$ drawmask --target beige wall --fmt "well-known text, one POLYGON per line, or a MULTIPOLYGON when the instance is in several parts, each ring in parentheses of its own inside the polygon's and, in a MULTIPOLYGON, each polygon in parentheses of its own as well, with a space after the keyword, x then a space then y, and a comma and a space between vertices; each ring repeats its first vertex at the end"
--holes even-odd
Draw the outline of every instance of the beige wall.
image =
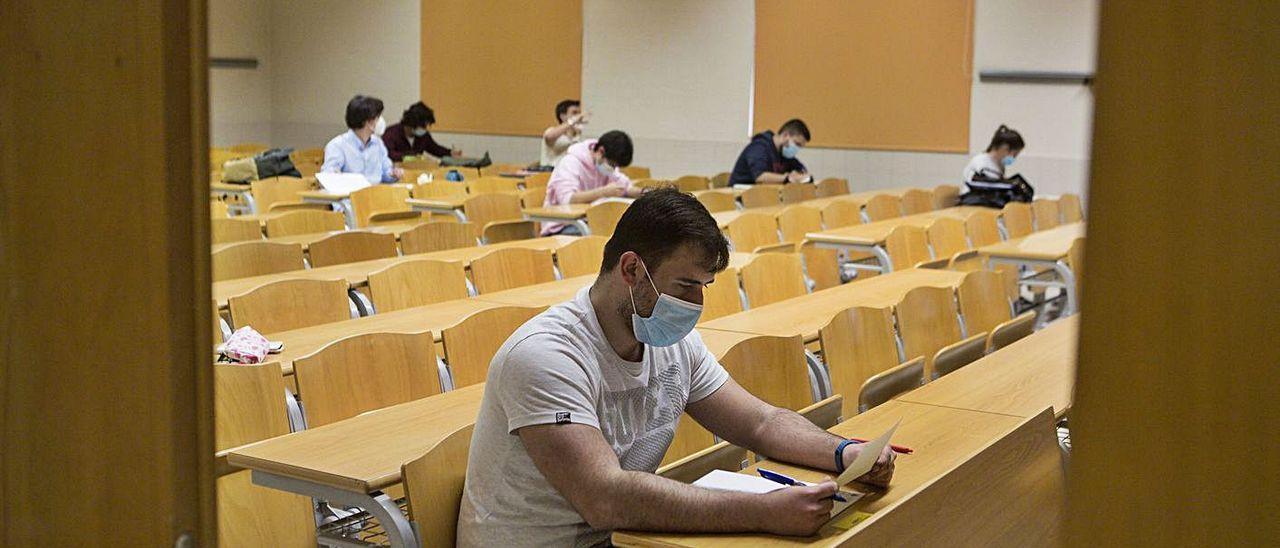
POLYGON ((256 58, 260 65, 255 69, 211 68, 209 81, 211 120, 211 143, 215 146, 226 146, 243 142, 272 143, 271 99, 272 67, 270 56, 271 46, 270 3, 252 0, 210 0, 208 21, 209 51, 210 57, 239 57, 256 58))
MULTIPOLYGON (((589 135, 615 128, 627 130, 636 142, 635 164, 650 166, 657 177, 728 171, 749 136, 754 33, 754 1, 734 0, 627 2, 622 0, 584 0, 583 101, 594 114, 589 135)), ((262 74, 270 76, 270 140, 276 145, 319 146, 341 130, 344 104, 354 92, 370 93, 385 99, 390 123, 419 95, 420 0, 362 1, 357 2, 269 0, 269 55, 262 74)), ((970 150, 982 151, 996 126, 1004 122, 1022 131, 1029 145, 1016 164, 1042 194, 1083 193, 1088 166, 1092 90, 1082 85, 980 83, 978 69, 1007 69, 1092 71, 1094 65, 1097 0, 977 0, 970 150)), ((957 183, 968 155, 809 148, 800 157, 816 175, 848 177, 855 190, 892 186, 957 183)), ((487 151, 501 161, 531 162, 539 158, 538 138, 438 133, 437 139, 475 156, 487 151)), ((240 119, 252 101, 214 102, 214 142, 225 141, 224 121, 240 119)), ((211 0, 215 14, 222 5, 241 5, 240 0, 211 0)), ((211 18, 211 37, 222 33, 219 18, 211 18)), ((221 87, 215 70, 215 96, 221 87)), ((547 105, 549 125, 553 105, 547 105)))

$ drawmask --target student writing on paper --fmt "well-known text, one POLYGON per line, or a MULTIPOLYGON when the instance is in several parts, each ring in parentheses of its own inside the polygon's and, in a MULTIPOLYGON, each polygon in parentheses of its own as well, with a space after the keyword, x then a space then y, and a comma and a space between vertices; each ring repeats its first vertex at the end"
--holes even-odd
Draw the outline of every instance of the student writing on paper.
MULTIPOLYGON (((606 246, 598 279, 569 302, 554 306, 517 329, 493 357, 473 437, 457 529, 459 546, 593 546, 608 542, 611 529, 701 532, 761 531, 807 536, 828 519, 836 483, 789 487, 765 494, 705 489, 654 475, 672 440, 678 422, 685 411, 717 436, 771 458, 835 472, 857 460, 861 447, 822 430, 794 412, 774 407, 749 394, 726 373, 693 329, 700 316, 704 287, 728 265, 729 249, 714 219, 694 197, 669 188, 644 193, 624 213, 606 246)), ((862 480, 885 486, 893 473, 893 455, 887 448, 862 480)))
POLYGON ((437 143, 429 132, 430 126, 436 122, 433 110, 421 102, 416 102, 403 112, 400 123, 387 127, 381 138, 387 149, 390 159, 394 162, 402 161, 405 156, 414 156, 429 154, 438 158, 448 156, 462 156, 462 151, 445 147, 437 143))
MULTIPOLYGON (((569 147, 567 154, 555 168, 549 180, 544 204, 549 206, 576 203, 589 203, 602 198, 639 196, 642 190, 632 186, 630 179, 617 168, 630 166, 633 154, 633 145, 628 135, 621 131, 614 130, 606 133, 597 140, 588 140, 569 147)), ((580 235, 579 230, 572 225, 560 223, 546 223, 541 234, 580 235)))
POLYGON ((403 176, 403 171, 393 165, 381 136, 387 127, 382 114, 385 105, 379 98, 357 95, 350 100, 346 108, 345 121, 349 130, 331 139, 324 148, 324 161, 320 171, 340 173, 359 173, 371 182, 394 182, 403 176))
POLYGON ((778 184, 812 182, 812 177, 796 156, 811 138, 810 130, 802 120, 792 119, 783 124, 776 133, 768 130, 756 135, 740 154, 731 173, 729 181, 731 185, 766 183, 778 184))
POLYGON ((968 162, 963 172, 963 181, 967 183, 975 180, 990 181, 999 181, 1005 179, 1006 168, 1012 166, 1017 157, 1025 146, 1022 136, 1016 131, 1009 128, 1005 125, 1001 125, 996 131, 990 143, 985 152, 977 154, 968 162))
POLYGON ((582 111, 579 100, 568 99, 556 104, 555 111, 557 125, 549 127, 544 131, 541 152, 541 165, 555 167, 565 155, 570 146, 581 141, 583 137, 583 126, 587 123, 589 115, 582 111))

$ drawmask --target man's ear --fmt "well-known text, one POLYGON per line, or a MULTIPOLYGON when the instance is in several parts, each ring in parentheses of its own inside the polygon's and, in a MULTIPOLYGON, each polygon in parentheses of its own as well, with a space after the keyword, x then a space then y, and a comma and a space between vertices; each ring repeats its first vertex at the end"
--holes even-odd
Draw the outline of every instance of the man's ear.
POLYGON ((627 251, 622 254, 619 259, 619 269, 623 280, 628 286, 635 286, 642 271, 639 265, 640 261, 638 256, 635 252, 627 251))

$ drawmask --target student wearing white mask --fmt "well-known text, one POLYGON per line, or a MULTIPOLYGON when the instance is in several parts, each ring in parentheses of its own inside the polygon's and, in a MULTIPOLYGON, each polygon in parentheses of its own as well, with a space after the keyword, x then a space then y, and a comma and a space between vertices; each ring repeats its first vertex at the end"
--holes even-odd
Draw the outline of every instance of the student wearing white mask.
MULTIPOLYGON (((798 414, 762 402, 731 379, 694 330, 701 313, 704 288, 728 265, 729 248, 714 219, 694 197, 669 188, 645 193, 627 209, 607 243, 597 280, 572 300, 552 307, 513 332, 491 361, 481 409, 475 425, 457 528, 459 546, 594 546, 606 544, 613 529, 695 532, 761 531, 789 535, 810 535, 827 521, 837 487, 833 481, 759 494, 704 489, 654 475, 685 412, 719 437, 773 459, 836 472, 860 455, 860 446, 818 428, 798 414)), ((887 446, 863 481, 886 486, 893 473, 893 456, 887 446)))
POLYGON ((429 154, 438 158, 449 156, 457 157, 463 155, 461 150, 444 147, 435 141, 429 130, 436 121, 433 110, 421 102, 416 102, 403 112, 400 122, 388 127, 381 137, 393 162, 403 161, 406 156, 420 156, 429 154))
MULTIPOLYGON (((629 178, 617 168, 630 166, 633 155, 633 145, 628 135, 622 131, 614 130, 605 133, 597 140, 587 140, 569 147, 564 158, 557 164, 549 179, 544 205, 561 205, 573 203, 590 203, 602 198, 619 197, 638 197, 642 189, 633 186, 629 178)), ((542 234, 580 235, 578 229, 572 225, 561 223, 546 223, 543 227, 542 234)))
POLYGON ((1008 167, 1012 166, 1017 157, 1025 146, 1023 139, 1019 132, 1004 125, 1000 125, 985 152, 975 155, 966 166, 963 173, 963 182, 968 183, 975 181, 1000 181, 1006 179, 1005 174, 1008 167))
POLYGON ((393 165, 381 136, 385 133, 386 123, 382 115, 384 107, 382 100, 358 94, 347 103, 345 118, 348 131, 333 138, 326 144, 324 161, 320 171, 339 173, 359 173, 371 182, 394 182, 403 176, 403 171, 393 165))

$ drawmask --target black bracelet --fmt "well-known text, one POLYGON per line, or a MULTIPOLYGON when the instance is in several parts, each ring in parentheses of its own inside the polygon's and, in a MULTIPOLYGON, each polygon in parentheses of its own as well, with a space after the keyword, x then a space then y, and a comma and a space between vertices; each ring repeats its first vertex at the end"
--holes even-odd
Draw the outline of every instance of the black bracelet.
POLYGON ((845 468, 843 461, 843 451, 848 446, 857 443, 851 440, 845 439, 840 443, 835 451, 835 464, 837 473, 842 473, 845 468))

